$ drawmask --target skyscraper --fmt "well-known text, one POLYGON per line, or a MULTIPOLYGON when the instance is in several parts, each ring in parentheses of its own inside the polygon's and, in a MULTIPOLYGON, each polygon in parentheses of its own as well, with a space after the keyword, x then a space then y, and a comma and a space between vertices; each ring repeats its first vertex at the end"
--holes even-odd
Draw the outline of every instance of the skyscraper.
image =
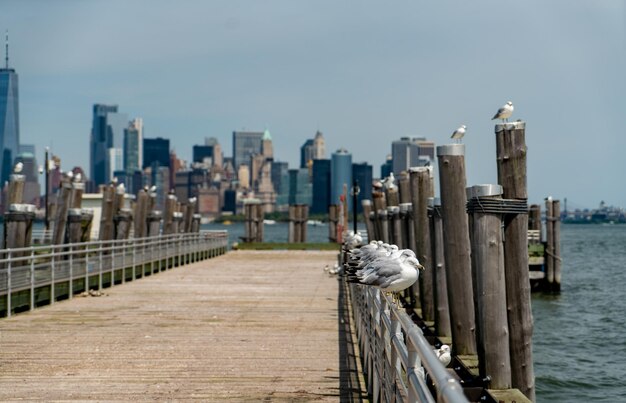
POLYGON ((8 32, 6 36, 5 53, 5 67, 0 69, 0 144, 2 147, 2 152, 0 155, 0 185, 5 183, 8 179, 12 171, 13 161, 16 158, 19 151, 19 119, 18 96, 18 76, 14 69, 9 67, 8 38, 8 32))
MULTIPOLYGON (((332 154, 331 161, 331 204, 338 204, 340 201, 340 197, 343 193, 345 184, 347 187, 347 192, 348 196, 352 185, 352 156, 346 149, 342 148, 332 154)), ((348 210, 351 211, 351 204, 352 206, 351 198, 348 197, 348 210)))
POLYGON ((143 120, 140 118, 136 118, 129 122, 128 126, 124 131, 124 145, 123 149, 124 161, 123 163, 125 171, 130 174, 137 170, 141 170, 143 163, 143 120))
POLYGON ((170 167, 170 150, 169 152, 170 144, 169 139, 164 139, 159 137, 154 139, 144 138, 143 143, 143 168, 152 167, 170 167))
POLYGON ((401 139, 392 142, 392 159, 393 173, 396 175, 403 171, 407 171, 410 167, 423 166, 429 161, 434 160, 434 142, 430 141, 423 137, 414 138, 402 137, 401 139))
POLYGON ((314 159, 312 168, 313 176, 312 174, 313 190, 313 203, 310 212, 313 214, 322 214, 328 212, 328 206, 331 204, 330 199, 331 175, 331 160, 327 159, 314 159))
POLYGON ((117 170, 122 170, 123 156, 121 151, 123 144, 124 129, 127 127, 128 121, 127 115, 119 113, 117 105, 94 104, 93 109, 93 115, 90 145, 90 175, 95 187, 109 182, 112 178, 112 173, 117 170))
POLYGON ((325 141, 321 132, 317 131, 314 139, 307 139, 301 147, 300 152, 300 168, 306 168, 310 162, 319 159, 325 159, 325 141))
POLYGON ((250 164, 250 157, 254 154, 262 154, 262 147, 264 132, 255 132, 233 131, 233 164, 236 172, 241 164, 250 164))

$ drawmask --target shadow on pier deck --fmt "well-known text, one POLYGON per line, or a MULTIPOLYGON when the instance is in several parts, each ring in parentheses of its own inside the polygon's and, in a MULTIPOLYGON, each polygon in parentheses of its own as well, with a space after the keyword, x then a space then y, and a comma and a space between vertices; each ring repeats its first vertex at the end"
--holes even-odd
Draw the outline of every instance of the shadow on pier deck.
POLYGON ((359 401, 365 396, 356 366, 357 358, 351 346, 352 335, 347 306, 339 293, 337 280, 324 274, 322 267, 336 262, 336 252, 289 251, 237 251, 210 260, 195 263, 129 283, 104 290, 105 295, 98 297, 79 297, 2 320, 0 359, 0 400, 148 400, 257 401, 261 400, 316 401, 359 401))

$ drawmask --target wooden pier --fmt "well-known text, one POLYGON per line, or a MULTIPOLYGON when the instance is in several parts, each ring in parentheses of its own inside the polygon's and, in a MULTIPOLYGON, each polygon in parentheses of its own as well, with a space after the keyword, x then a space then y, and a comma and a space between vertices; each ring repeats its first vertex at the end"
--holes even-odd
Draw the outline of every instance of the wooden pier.
POLYGON ((237 251, 206 261, 198 262, 137 281, 103 290, 103 296, 78 298, 5 319, 2 323, 0 357, 0 401, 19 400, 185 401, 193 399, 205 401, 260 401, 265 400, 318 401, 359 400, 362 396, 356 370, 347 363, 355 358, 345 341, 351 341, 351 333, 344 328, 351 323, 342 300, 338 301, 338 281, 324 272, 322 267, 336 263, 336 252, 237 251))

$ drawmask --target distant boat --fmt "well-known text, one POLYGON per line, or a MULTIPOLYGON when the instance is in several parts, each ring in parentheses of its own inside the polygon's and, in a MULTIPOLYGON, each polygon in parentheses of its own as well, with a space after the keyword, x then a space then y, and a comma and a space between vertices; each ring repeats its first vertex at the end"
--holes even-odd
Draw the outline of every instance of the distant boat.
POLYGON ((321 226, 325 224, 322 221, 318 220, 308 220, 307 223, 308 225, 317 226, 321 226))
POLYGON ((276 224, 276 221, 274 220, 269 219, 265 219, 264 218, 263 223, 268 225, 272 225, 276 224))
POLYGON ((226 220, 221 223, 224 225, 230 225, 233 223, 229 220, 226 220))

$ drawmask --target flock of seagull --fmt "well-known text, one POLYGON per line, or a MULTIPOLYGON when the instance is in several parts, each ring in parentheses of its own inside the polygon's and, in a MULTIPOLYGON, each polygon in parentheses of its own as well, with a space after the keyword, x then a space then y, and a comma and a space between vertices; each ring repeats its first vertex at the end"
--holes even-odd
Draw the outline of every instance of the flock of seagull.
MULTIPOLYGON (((513 112, 514 108, 513 104, 510 100, 504 105, 498 109, 497 113, 493 116, 492 120, 500 119, 504 122, 508 122, 508 118, 510 118, 513 112)), ((459 141, 463 138, 466 132, 467 127, 466 125, 462 125, 454 131, 451 136, 451 139, 459 141)))

